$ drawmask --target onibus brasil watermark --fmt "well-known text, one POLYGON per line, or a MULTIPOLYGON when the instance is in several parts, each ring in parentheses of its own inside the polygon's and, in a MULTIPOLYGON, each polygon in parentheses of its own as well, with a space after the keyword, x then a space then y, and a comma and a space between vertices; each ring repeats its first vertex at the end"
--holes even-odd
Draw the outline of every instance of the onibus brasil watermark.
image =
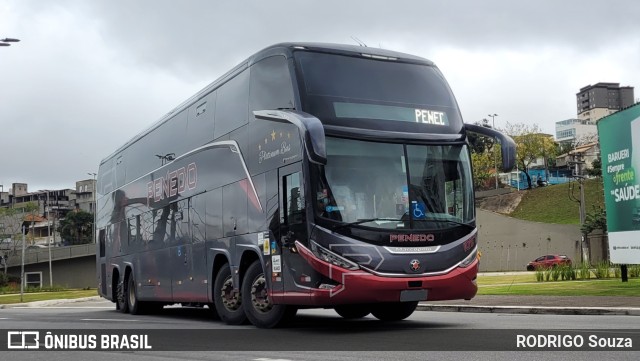
POLYGON ((36 331, 8 331, 7 348, 13 350, 151 350, 152 347, 149 343, 149 339, 148 335, 142 334, 98 334, 86 333, 78 334, 72 333, 66 334, 36 331))

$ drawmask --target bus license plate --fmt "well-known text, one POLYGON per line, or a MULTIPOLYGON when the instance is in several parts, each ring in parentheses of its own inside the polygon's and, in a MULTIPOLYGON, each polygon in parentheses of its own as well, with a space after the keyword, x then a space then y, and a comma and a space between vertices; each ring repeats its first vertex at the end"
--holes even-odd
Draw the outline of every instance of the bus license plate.
POLYGON ((403 302, 422 301, 427 300, 427 290, 423 289, 419 290, 405 290, 401 291, 400 297, 400 301, 403 302))

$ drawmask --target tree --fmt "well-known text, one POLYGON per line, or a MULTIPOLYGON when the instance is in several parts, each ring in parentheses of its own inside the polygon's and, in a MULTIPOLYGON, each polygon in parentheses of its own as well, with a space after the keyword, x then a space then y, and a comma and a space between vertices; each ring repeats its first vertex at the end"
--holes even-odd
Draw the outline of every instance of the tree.
POLYGON ((602 175, 601 171, 602 165, 601 158, 599 154, 595 160, 591 163, 592 168, 588 169, 587 170, 588 175, 592 176, 599 177, 602 175))
MULTIPOLYGON (((489 181, 493 179, 495 172, 499 172, 501 161, 501 155, 499 143, 495 139, 468 131, 468 140, 472 158, 473 169, 474 187, 476 189, 493 188, 495 185, 488 187, 489 181)), ((488 128, 492 128, 487 119, 473 123, 476 125, 488 128)))
POLYGON ((3 250, 8 250, 14 254, 17 250, 19 244, 21 247, 22 237, 22 226, 25 220, 25 216, 28 214, 35 214, 39 209, 37 203, 33 202, 27 202, 15 207, 0 208, 0 223, 2 226, 0 230, 0 241, 2 241, 2 246, 3 250))
MULTIPOLYGON (((482 153, 492 148, 496 140, 471 132, 467 134, 469 144, 471 152, 478 153, 482 153)), ((473 124, 479 126, 488 128, 492 128, 487 119, 483 119, 482 121, 477 121, 473 124)))
POLYGON ((84 244, 92 242, 93 214, 78 209, 77 211, 69 212, 64 219, 60 220, 57 230, 60 234, 62 239, 71 244, 84 244))
POLYGON ((604 208, 594 205, 594 210, 586 215, 584 223, 581 226, 581 230, 584 234, 588 234, 596 230, 601 230, 606 233, 607 229, 606 216, 606 211, 604 208))
POLYGON ((485 152, 477 153, 472 151, 471 155, 473 167, 473 171, 474 189, 481 189, 485 186, 485 182, 492 177, 491 169, 493 168, 493 160, 489 153, 485 152))
POLYGON ((529 173, 530 167, 536 160, 542 158, 547 169, 548 159, 556 156, 556 145, 551 136, 540 132, 538 125, 527 125, 522 123, 512 124, 507 122, 507 134, 511 136, 516 144, 516 161, 520 169, 526 176, 529 190, 532 188, 532 184, 531 177, 529 173))

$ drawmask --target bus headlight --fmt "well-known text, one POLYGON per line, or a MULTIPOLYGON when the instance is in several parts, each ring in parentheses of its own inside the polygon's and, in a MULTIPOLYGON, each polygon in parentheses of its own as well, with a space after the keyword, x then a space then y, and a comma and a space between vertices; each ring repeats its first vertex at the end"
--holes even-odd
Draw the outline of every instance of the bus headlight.
POLYGON ((472 264, 475 259, 476 259, 478 251, 478 250, 477 246, 466 258, 460 263, 459 267, 465 268, 472 264))
POLYGON ((316 242, 312 241, 310 242, 311 250, 316 257, 324 261, 336 266, 350 270, 356 270, 360 267, 355 263, 346 259, 327 249, 319 245, 316 242))

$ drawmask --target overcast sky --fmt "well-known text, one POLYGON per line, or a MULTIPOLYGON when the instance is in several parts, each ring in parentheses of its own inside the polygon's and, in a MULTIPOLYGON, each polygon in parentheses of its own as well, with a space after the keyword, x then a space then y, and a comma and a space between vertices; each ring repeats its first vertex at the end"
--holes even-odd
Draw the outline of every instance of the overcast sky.
POLYGON ((369 45, 414 54, 434 61, 447 77, 460 106, 465 122, 472 123, 497 112, 496 127, 503 127, 506 122, 536 124, 544 131, 554 135, 554 122, 576 116, 575 95, 581 87, 599 82, 615 82, 640 88, 640 1, 559 1, 555 0, 517 1, 458 0, 436 1, 262 0, 258 1, 80 0, 58 1, 0 0, 0 38, 11 37, 23 40, 0 50, 0 182, 6 191, 14 181, 28 183, 29 190, 75 188, 75 181, 90 178, 87 173, 97 172, 100 161, 133 136, 244 59, 268 45, 288 41, 305 41, 355 44, 354 37, 369 45))

